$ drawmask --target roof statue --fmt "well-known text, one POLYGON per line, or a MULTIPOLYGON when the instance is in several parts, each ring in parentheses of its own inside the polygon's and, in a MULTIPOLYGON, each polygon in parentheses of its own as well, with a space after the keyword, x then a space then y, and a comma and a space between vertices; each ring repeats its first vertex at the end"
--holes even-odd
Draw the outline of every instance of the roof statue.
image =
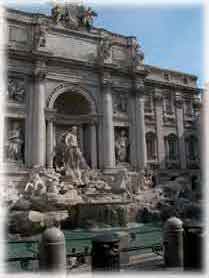
POLYGON ((51 15, 53 20, 55 24, 61 23, 65 27, 74 29, 78 29, 82 27, 86 28, 87 31, 90 31, 93 25, 93 18, 97 16, 97 13, 90 8, 91 7, 86 7, 83 5, 74 4, 70 3, 60 4, 53 2, 53 7, 51 11, 51 15))

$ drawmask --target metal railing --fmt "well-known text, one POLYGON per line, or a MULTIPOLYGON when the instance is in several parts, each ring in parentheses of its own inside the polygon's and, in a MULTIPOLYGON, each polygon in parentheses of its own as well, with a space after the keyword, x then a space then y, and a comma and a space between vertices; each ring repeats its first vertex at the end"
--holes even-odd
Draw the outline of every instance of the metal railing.
MULTIPOLYGON (((15 249, 20 251, 16 253, 22 253, 22 255, 18 254, 15 256, 13 255, 6 258, 5 262, 8 266, 8 271, 12 270, 21 271, 34 271, 32 272, 38 271, 38 262, 39 256, 38 249, 39 241, 31 240, 31 241, 20 240, 16 241, 8 241, 4 243, 11 247, 15 245, 15 249)), ((139 245, 138 246, 134 245, 137 235, 141 235, 143 236, 158 232, 161 234, 163 230, 159 229, 154 229, 146 231, 134 231, 129 233, 132 242, 129 247, 120 249, 120 252, 129 253, 129 256, 131 256, 133 252, 138 252, 142 253, 148 251, 157 255, 162 255, 162 247, 160 241, 151 244, 139 245)), ((66 237, 66 241, 67 245, 71 242, 75 241, 78 242, 90 241, 90 244, 87 246, 85 245, 78 248, 74 247, 69 250, 69 246, 68 248, 67 257, 67 261, 69 265, 71 258, 76 258, 78 264, 85 264, 86 258, 91 256, 91 242, 95 236, 86 236, 88 237, 78 238, 80 237, 70 238, 66 237)), ((70 267, 68 266, 68 270, 70 267)))

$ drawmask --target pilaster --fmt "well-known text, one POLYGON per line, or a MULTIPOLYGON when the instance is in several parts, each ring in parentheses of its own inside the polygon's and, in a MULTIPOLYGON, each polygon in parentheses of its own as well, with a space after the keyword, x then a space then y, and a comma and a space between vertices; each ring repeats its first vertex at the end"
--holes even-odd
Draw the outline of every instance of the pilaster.
POLYGON ((90 135, 91 139, 90 144, 91 152, 90 150, 91 154, 91 167, 92 169, 96 169, 97 167, 97 138, 96 129, 96 125, 95 123, 91 123, 90 126, 90 135))
POLYGON ((155 89, 155 93, 154 96, 155 100, 156 118, 156 127, 157 133, 158 159, 160 166, 161 170, 165 168, 165 147, 164 143, 163 124, 163 103, 162 91, 158 89, 155 89))
POLYGON ((111 78, 109 74, 108 74, 104 76, 103 75, 102 83, 102 87, 103 95, 102 93, 103 103, 103 142, 101 142, 103 147, 103 165, 104 169, 108 170, 109 169, 115 168, 115 149, 114 136, 113 115, 113 105, 111 88, 112 84, 111 78))
POLYGON ((182 169, 185 169, 186 167, 186 159, 185 148, 184 131, 184 124, 183 107, 183 101, 181 93, 178 93, 177 91, 176 96, 175 102, 176 106, 176 112, 177 128, 177 132, 179 144, 179 151, 180 165, 182 169))
POLYGON ((145 134, 145 130, 144 111, 144 90, 145 90, 143 82, 141 82, 135 84, 136 106, 136 151, 137 163, 137 167, 140 171, 146 167, 147 163, 146 143, 145 134))
POLYGON ((47 144, 46 148, 47 152, 47 167, 49 168, 53 168, 53 164, 54 148, 54 137, 53 139, 54 133, 53 126, 53 122, 50 118, 50 120, 48 120, 47 125, 47 142, 46 140, 47 144))

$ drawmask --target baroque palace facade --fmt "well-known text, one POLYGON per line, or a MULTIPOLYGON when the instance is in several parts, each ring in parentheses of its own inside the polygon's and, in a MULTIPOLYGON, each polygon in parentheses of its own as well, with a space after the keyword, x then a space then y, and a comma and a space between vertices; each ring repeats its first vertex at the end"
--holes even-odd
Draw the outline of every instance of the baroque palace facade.
MULTIPOLYGON (((78 127, 79 144, 88 165, 93 168, 109 172, 125 167, 136 172, 148 167, 154 170, 156 174, 167 175, 171 173, 185 172, 193 174, 199 172, 199 144, 198 122, 200 111, 200 97, 201 89, 197 88, 197 77, 189 74, 160 68, 144 64, 144 54, 138 44, 135 37, 128 37, 91 26, 90 22, 79 19, 75 16, 78 11, 76 6, 68 6, 72 13, 72 18, 63 14, 59 14, 54 7, 51 16, 28 13, 10 9, 6 9, 6 16, 8 35, 7 49, 8 57, 8 86, 5 107, 4 156, 5 170, 8 176, 12 176, 27 173, 28 169, 38 165, 49 168, 56 167, 56 147, 62 135, 74 126, 78 127)), ((93 18, 94 14, 90 14, 89 20, 93 18)))

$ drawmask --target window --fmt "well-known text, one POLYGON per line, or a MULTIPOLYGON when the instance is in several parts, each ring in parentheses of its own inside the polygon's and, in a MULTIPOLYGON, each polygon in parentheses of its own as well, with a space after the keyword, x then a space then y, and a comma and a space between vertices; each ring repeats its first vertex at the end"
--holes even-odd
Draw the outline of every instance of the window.
POLYGON ((193 108, 192 101, 190 100, 186 100, 184 104, 185 113, 186 115, 190 115, 190 117, 193 113, 193 108))
POLYGON ((188 80, 186 76, 183 78, 183 83, 186 84, 188 84, 188 80))
POLYGON ((167 157, 170 160, 177 160, 178 156, 178 145, 177 136, 175 134, 172 134, 168 135, 165 139, 165 145, 167 157))
POLYGON ((164 102, 164 111, 168 114, 172 114, 173 112, 173 100, 171 95, 167 95, 166 97, 165 95, 164 102))
POLYGON ((170 80, 170 77, 168 73, 164 73, 164 79, 168 81, 170 80))
POLYGON ((147 159, 150 160, 155 160, 156 158, 156 136, 153 132, 149 132, 146 134, 146 138, 147 154, 147 159))
POLYGON ((192 135, 185 139, 186 145, 186 153, 187 159, 192 160, 193 160, 197 159, 198 155, 198 146, 197 141, 198 141, 196 137, 193 135, 192 135))

